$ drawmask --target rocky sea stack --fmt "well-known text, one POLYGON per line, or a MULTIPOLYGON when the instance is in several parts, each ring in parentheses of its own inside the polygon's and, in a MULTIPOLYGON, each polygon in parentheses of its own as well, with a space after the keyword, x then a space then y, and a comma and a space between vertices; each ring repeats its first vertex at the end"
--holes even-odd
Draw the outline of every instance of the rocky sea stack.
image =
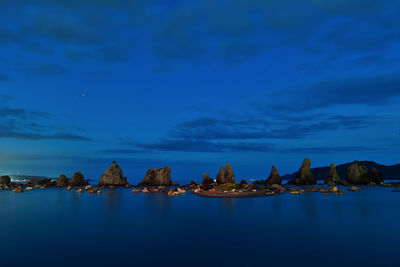
POLYGON ((374 167, 372 167, 368 175, 369 181, 369 182, 373 182, 377 184, 381 183, 383 182, 383 178, 378 169, 374 167))
POLYGON ((316 184, 316 180, 313 174, 310 169, 311 167, 311 160, 307 158, 305 159, 304 159, 303 163, 298 172, 295 178, 288 183, 288 184, 303 185, 312 185, 316 184))
POLYGON ((99 186, 107 186, 111 185, 118 186, 124 186, 128 184, 127 179, 126 177, 123 177, 123 173, 121 169, 115 161, 114 161, 112 165, 104 172, 99 182, 99 186))
POLYGON ((357 161, 354 161, 352 165, 347 168, 346 175, 346 180, 351 184, 364 184, 368 182, 368 168, 357 161))
POLYGON ((330 185, 330 186, 342 184, 343 182, 337 172, 336 167, 334 163, 331 163, 329 173, 327 179, 325 180, 325 184, 330 185))
POLYGON ((84 186, 89 184, 87 183, 89 182, 85 181, 83 174, 79 171, 80 172, 76 172, 72 177, 70 183, 71 186, 84 186))
POLYGON ((352 165, 347 168, 346 175, 346 180, 351 184, 365 184, 373 182, 371 183, 379 184, 383 182, 383 178, 379 171, 374 167, 373 166, 369 172, 368 169, 365 165, 362 165, 359 161, 355 161, 352 165))
POLYGON ((11 182, 11 178, 8 176, 0 176, 0 185, 9 185, 11 182))
POLYGON ((203 173, 203 177, 202 184, 204 185, 208 185, 214 182, 213 179, 211 179, 209 174, 205 173, 203 173))
POLYGON ((281 184, 282 182, 281 178, 277 169, 274 165, 271 169, 271 172, 267 180, 266 179, 266 184, 271 184, 269 185, 276 184, 281 184))
POLYGON ((57 187, 64 187, 68 186, 69 182, 69 180, 66 175, 63 174, 59 176, 55 183, 57 187))
POLYGON ((235 183, 233 170, 232 169, 231 165, 228 162, 225 167, 225 169, 222 167, 221 166, 219 172, 217 175, 217 182, 218 184, 235 183))
POLYGON ((169 166, 163 168, 157 169, 152 168, 147 170, 147 172, 141 184, 139 185, 158 186, 168 186, 172 185, 171 174, 171 167, 167 167, 169 166))

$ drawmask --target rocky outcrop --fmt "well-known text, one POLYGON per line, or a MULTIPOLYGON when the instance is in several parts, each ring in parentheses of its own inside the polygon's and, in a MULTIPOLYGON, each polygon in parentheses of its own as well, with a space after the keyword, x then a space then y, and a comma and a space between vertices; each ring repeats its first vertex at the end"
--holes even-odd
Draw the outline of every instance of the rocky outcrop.
POLYGON ((379 171, 373 166, 369 172, 368 169, 365 165, 362 165, 359 161, 355 161, 352 165, 347 168, 346 175, 346 180, 351 184, 378 184, 383 183, 383 178, 379 171))
POLYGON ((76 172, 72 177, 70 183, 71 186, 84 186, 89 184, 87 183, 89 182, 85 181, 83 174, 79 171, 80 172, 76 172))
POLYGON ((167 167, 169 166, 163 168, 157 169, 152 168, 147 170, 147 172, 141 184, 139 185, 158 186, 168 186, 172 185, 171 176, 171 167, 167 167))
POLYGON ((303 163, 298 172, 296 175, 296 178, 295 178, 288 183, 288 184, 303 185, 312 185, 316 184, 316 180, 310 169, 311 165, 311 160, 307 158, 305 159, 304 159, 303 163))
POLYGON ((269 185, 276 184, 281 184, 282 182, 282 180, 276 167, 274 166, 272 166, 270 175, 269 176, 267 180, 266 179, 266 184, 271 184, 269 185))
POLYGON ((211 179, 209 174, 205 173, 203 173, 203 177, 202 184, 204 185, 208 185, 214 182, 213 179, 211 179))
POLYGON ((354 161, 352 165, 347 168, 346 175, 346 180, 351 184, 363 184, 367 183, 369 179, 368 176, 368 168, 357 161, 354 161))
POLYGON ((11 182, 11 178, 8 176, 0 176, 0 185, 9 185, 11 182))
POLYGON ((231 166, 228 162, 225 167, 225 174, 226 182, 229 183, 235 183, 234 174, 231 166))
POLYGON ((354 186, 352 186, 347 190, 352 191, 361 191, 360 187, 354 186))
POLYGON ((325 184, 330 185, 330 186, 342 184, 343 182, 337 172, 336 167, 334 163, 331 163, 330 168, 327 179, 325 180, 325 184))
POLYGON ((128 184, 127 179, 126 177, 123 177, 123 173, 121 169, 115 161, 114 161, 112 165, 104 172, 99 182, 99 186, 106 186, 110 185, 119 186, 124 186, 128 184))
POLYGON ((38 178, 33 178, 29 180, 26 184, 26 186, 30 186, 28 187, 39 185, 39 183, 40 179, 38 178))
POLYGON ((221 166, 219 171, 216 177, 216 180, 218 184, 222 184, 226 183, 225 172, 223 167, 221 166))
POLYGON ((63 174, 59 176, 55 183, 57 187, 64 187, 68 186, 69 182, 69 180, 66 175, 63 174))
POLYGON ((36 178, 32 178, 34 179, 31 179, 27 182, 26 186, 30 187, 35 186, 50 186, 54 185, 54 184, 51 179, 52 178, 46 178, 42 179, 36 178))
POLYGON ((374 167, 373 166, 368 174, 368 178, 369 182, 373 182, 374 183, 379 184, 383 182, 383 178, 379 171, 379 170, 374 167))
POLYGON ((218 184, 235 183, 233 170, 232 169, 231 165, 228 162, 225 167, 225 169, 222 167, 221 166, 219 172, 217 175, 217 182, 218 184))

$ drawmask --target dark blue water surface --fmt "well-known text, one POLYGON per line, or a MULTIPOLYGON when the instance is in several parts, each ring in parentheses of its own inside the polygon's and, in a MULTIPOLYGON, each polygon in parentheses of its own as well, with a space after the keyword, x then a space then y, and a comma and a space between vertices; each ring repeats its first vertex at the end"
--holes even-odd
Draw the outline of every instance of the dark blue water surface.
POLYGON ((0 265, 59 266, 114 266, 118 265, 139 266, 168 265, 175 266, 220 266, 224 265, 261 266, 291 265, 326 266, 400 266, 400 211, 400 193, 392 192, 393 188, 373 187, 362 187, 362 192, 346 192, 345 196, 331 195, 326 197, 320 193, 307 193, 300 195, 283 194, 278 196, 238 199, 217 199, 200 197, 189 193, 175 197, 168 197, 165 193, 134 194, 128 189, 103 190, 101 195, 80 194, 73 191, 64 191, 60 189, 38 189, 18 194, 8 191, 0 191, 0 265))

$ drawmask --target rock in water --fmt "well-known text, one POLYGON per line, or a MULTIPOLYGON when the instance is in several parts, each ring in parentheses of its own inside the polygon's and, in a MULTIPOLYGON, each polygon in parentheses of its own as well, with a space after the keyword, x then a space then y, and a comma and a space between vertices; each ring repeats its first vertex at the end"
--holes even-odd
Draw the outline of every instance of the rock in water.
POLYGON ((0 185, 9 185, 11 182, 11 178, 8 176, 0 176, 0 185))
POLYGON ((64 187, 68 185, 69 183, 69 181, 66 175, 62 174, 63 175, 60 175, 56 181, 56 186, 59 187, 64 187))
POLYGON ((216 177, 217 183, 220 184, 224 184, 226 183, 225 172, 223 167, 221 166, 219 171, 216 177))
POLYGON ((212 179, 211 179, 209 174, 205 173, 203 173, 203 177, 202 184, 204 185, 208 185, 214 182, 213 181, 212 179))
POLYGON ((352 186, 347 190, 352 191, 360 191, 362 190, 358 187, 356 186, 352 186))
POLYGON ((115 161, 114 161, 112 165, 104 172, 99 182, 99 186, 106 186, 111 185, 120 186, 124 186, 128 184, 127 179, 126 177, 123 177, 123 173, 121 169, 115 161))
POLYGON ((225 167, 225 175, 226 183, 235 183, 234 174, 231 166, 228 162, 225 167))
POLYGON ((51 178, 46 178, 42 179, 36 178, 32 178, 25 184, 29 187, 36 186, 51 186, 55 184, 51 181, 51 178))
POLYGON ((296 176, 296 178, 289 182, 289 184, 304 185, 312 185, 316 184, 316 180, 310 169, 311 165, 311 160, 307 158, 305 159, 304 159, 303 163, 298 172, 296 176))
POLYGON ((84 178, 83 174, 79 171, 80 172, 76 172, 72 177, 70 183, 71 186, 84 186, 88 184, 88 182, 84 180, 84 178))
POLYGON ((26 184, 28 186, 34 186, 39 185, 40 179, 38 178, 33 178, 29 180, 26 184))
POLYGON ((368 182, 368 168, 357 161, 355 161, 352 165, 347 168, 346 173, 346 180, 351 184, 363 184, 368 182))
POLYGON ((325 180, 325 184, 331 185, 331 186, 335 185, 342 184, 342 181, 337 172, 336 167, 334 163, 331 163, 329 173, 327 179, 325 180))
POLYGON ((383 178, 379 171, 374 167, 372 167, 368 175, 369 182, 373 182, 377 184, 381 183, 382 181, 383 183, 383 178))
POLYGON ((267 180, 266 179, 266 184, 281 184, 282 182, 281 178, 277 169, 275 166, 272 166, 270 175, 269 176, 267 180))
POLYGON ((219 172, 217 175, 217 182, 218 184, 235 183, 233 170, 232 169, 231 165, 228 162, 225 167, 225 169, 222 167, 221 166, 219 172))
POLYGON ((162 168, 158 169, 151 168, 153 169, 148 169, 146 174, 141 184, 143 185, 154 186, 168 186, 172 185, 171 176, 171 167, 167 167, 162 168))

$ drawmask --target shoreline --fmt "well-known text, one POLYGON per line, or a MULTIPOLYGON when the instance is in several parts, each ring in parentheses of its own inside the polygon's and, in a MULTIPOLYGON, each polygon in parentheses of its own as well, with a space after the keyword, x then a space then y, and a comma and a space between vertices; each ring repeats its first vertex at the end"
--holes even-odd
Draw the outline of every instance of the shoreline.
MULTIPOLYGON (((96 195, 101 194, 103 190, 111 190, 116 189, 127 190, 131 190, 132 194, 152 194, 157 193, 166 194, 170 197, 182 195, 187 193, 191 193, 199 197, 218 198, 246 198, 261 197, 276 196, 287 193, 287 194, 296 195, 307 193, 318 193, 326 196, 333 195, 345 195, 348 193, 356 193, 364 190, 369 187, 380 187, 387 188, 389 192, 400 192, 400 182, 389 182, 375 185, 347 185, 331 186, 324 184, 305 186, 299 186, 287 184, 281 185, 259 185, 249 184, 240 189, 219 190, 215 188, 222 185, 213 184, 205 186, 200 184, 179 185, 166 187, 167 186, 112 186, 93 186, 89 185, 83 186, 69 186, 65 187, 49 186, 28 186, 24 184, 14 184, 11 186, 0 186, 0 191, 11 191, 15 193, 22 193, 25 191, 45 191, 45 189, 58 189, 61 191, 71 191, 80 194, 86 193, 96 195)), ((238 184, 228 184, 228 186, 238 186, 238 184)))

